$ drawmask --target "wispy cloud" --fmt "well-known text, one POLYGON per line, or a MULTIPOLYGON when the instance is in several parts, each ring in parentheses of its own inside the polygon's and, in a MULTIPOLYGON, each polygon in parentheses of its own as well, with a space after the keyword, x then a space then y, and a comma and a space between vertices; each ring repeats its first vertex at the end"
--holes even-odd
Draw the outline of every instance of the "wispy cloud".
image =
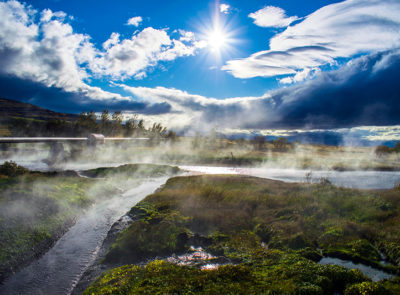
POLYGON ((127 22, 127 25, 131 25, 137 27, 138 27, 143 20, 142 17, 138 16, 130 18, 129 18, 127 22))
POLYGON ((271 6, 267 6, 253 13, 250 13, 248 16, 254 20, 254 24, 261 27, 266 27, 283 28, 289 26, 293 22, 299 19, 297 16, 288 17, 283 9, 279 7, 271 6))
MULTIPOLYGON (((367 54, 395 48, 400 46, 400 38, 398 33, 400 28, 400 2, 396 0, 383 1, 369 0, 360 1, 356 0, 348 0, 342 2, 325 6, 309 15, 302 21, 288 28, 284 31, 274 36, 270 41, 269 50, 258 52, 246 58, 231 60, 222 68, 238 78, 267 77, 277 76, 298 75, 294 79, 283 79, 283 83, 300 81, 302 77, 307 77, 307 75, 299 74, 309 72, 322 65, 335 64, 336 58, 350 58, 360 54, 367 54)), ((260 9, 259 19, 254 12, 253 18, 258 21, 271 21, 275 18, 262 18, 260 9)))

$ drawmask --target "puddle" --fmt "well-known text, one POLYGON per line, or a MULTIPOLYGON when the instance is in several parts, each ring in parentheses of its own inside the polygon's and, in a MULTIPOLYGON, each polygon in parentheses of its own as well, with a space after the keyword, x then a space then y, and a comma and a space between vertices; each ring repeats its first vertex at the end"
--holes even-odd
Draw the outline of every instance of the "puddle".
POLYGON ((334 264, 342 266, 347 268, 360 270, 363 274, 370 278, 372 281, 377 282, 386 279, 390 279, 394 277, 395 276, 384 271, 368 266, 361 263, 353 263, 352 261, 344 260, 337 258, 327 257, 323 257, 319 262, 319 264, 334 264))

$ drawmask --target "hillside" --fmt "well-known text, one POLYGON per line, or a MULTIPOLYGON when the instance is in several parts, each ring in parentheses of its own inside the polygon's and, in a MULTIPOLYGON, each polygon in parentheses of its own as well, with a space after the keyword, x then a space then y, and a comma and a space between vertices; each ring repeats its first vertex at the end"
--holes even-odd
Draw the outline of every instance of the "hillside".
POLYGON ((1 120, 6 120, 9 118, 17 117, 21 118, 41 120, 51 120, 55 119, 69 121, 76 121, 79 115, 61 113, 42 108, 31 104, 16 101, 2 98, 0 98, 0 116, 1 120))

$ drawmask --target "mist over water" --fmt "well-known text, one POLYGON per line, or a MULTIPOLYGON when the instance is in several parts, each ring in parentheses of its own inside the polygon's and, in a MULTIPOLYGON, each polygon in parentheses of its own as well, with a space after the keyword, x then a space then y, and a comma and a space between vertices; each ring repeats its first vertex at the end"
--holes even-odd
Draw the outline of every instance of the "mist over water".
POLYGON ((100 248, 112 225, 133 206, 145 197, 153 192, 160 186, 166 182, 167 177, 161 178, 149 179, 138 186, 130 189, 118 196, 113 196, 94 205, 80 217, 76 224, 42 257, 7 280, 0 287, 0 294, 70 294, 83 273, 96 257, 97 252, 100 248))
POLYGON ((193 173, 204 174, 234 174, 247 175, 289 182, 305 182, 310 172, 311 182, 319 182, 320 178, 325 178, 332 182, 335 185, 351 188, 366 189, 389 189, 391 188, 400 181, 400 172, 364 171, 314 171, 298 169, 270 168, 261 168, 225 167, 196 166, 178 166, 182 169, 193 173))
MULTIPOLYGON (((299 146, 286 153, 276 153, 269 151, 264 153, 265 161, 254 165, 238 166, 234 163, 222 166, 215 163, 210 165, 198 164, 189 164, 197 161, 203 157, 209 157, 209 153, 221 158, 233 158, 240 154, 254 153, 251 146, 232 147, 222 144, 212 153, 208 150, 211 146, 204 146, 198 149, 193 149, 190 142, 179 142, 174 144, 168 143, 162 143, 156 147, 121 145, 109 145, 99 146, 94 149, 85 148, 77 158, 61 162, 51 168, 43 161, 48 155, 48 147, 39 144, 35 149, 26 147, 18 152, 10 153, 0 161, 12 160, 21 165, 31 170, 43 171, 56 170, 73 170, 77 171, 102 167, 115 167, 126 164, 137 163, 149 163, 175 165, 192 173, 217 174, 240 174, 291 182, 304 182, 310 172, 311 182, 317 182, 322 178, 326 178, 335 185, 352 188, 365 189, 388 189, 400 182, 400 171, 376 171, 362 169, 369 163, 376 165, 385 165, 389 163, 399 163, 398 155, 391 155, 386 158, 377 158, 374 154, 372 149, 344 147, 325 148, 309 146, 299 146), (342 167, 351 167, 351 171, 339 171, 333 167, 342 167), (311 162, 319 166, 305 168, 311 162)), ((66 145, 66 152, 69 153, 71 148, 66 145)))

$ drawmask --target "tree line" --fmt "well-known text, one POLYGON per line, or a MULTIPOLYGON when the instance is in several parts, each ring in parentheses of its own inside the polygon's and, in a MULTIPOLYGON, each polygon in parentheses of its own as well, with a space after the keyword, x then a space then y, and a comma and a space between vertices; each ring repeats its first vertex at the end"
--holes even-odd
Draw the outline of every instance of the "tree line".
POLYGON ((10 119, 8 126, 12 136, 55 136, 60 137, 64 136, 73 137, 86 137, 92 133, 100 133, 106 136, 113 137, 128 137, 135 136, 149 137, 152 139, 159 139, 163 138, 175 140, 177 136, 175 132, 170 130, 158 123, 154 123, 151 127, 147 128, 143 119, 139 119, 136 114, 124 122, 123 112, 119 111, 112 113, 105 109, 98 117, 94 111, 84 112, 80 114, 75 122, 67 121, 59 119, 43 120, 28 119, 19 117, 10 119))
POLYGON ((377 145, 374 151, 376 155, 376 156, 381 157, 393 153, 399 154, 400 152, 400 142, 396 142, 394 146, 392 147, 391 147, 384 145, 377 145))

